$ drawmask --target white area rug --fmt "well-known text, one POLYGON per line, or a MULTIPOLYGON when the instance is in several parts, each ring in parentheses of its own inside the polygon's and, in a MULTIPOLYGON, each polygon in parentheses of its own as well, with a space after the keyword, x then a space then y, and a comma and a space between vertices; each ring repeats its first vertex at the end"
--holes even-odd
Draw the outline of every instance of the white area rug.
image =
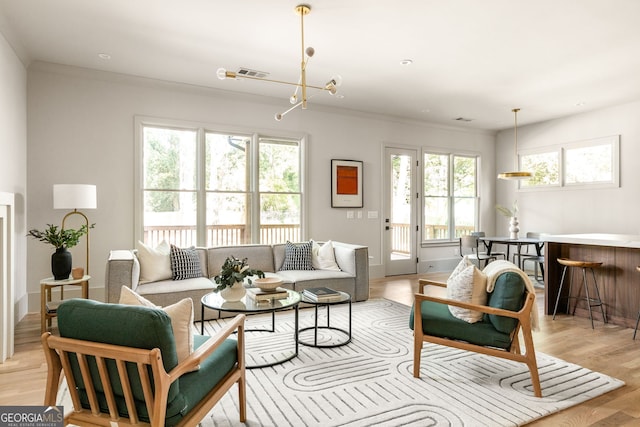
MULTIPOLYGON (((300 346, 298 357, 277 366, 247 371, 247 426, 353 426, 513 426, 525 424, 549 414, 580 403, 624 385, 621 381, 541 353, 537 353, 543 396, 542 400, 534 397, 527 365, 431 344, 425 344, 422 358, 422 377, 416 380, 412 375, 412 332, 408 327, 410 308, 387 300, 372 300, 353 304, 353 342, 330 350, 300 346)), ((280 357, 293 349, 293 312, 276 313, 276 333, 248 332, 246 338, 248 363, 262 363, 280 357)), ((237 405, 237 387, 234 387, 201 423, 202 427, 241 426, 237 405)), ((348 328, 346 304, 331 309, 331 326, 348 328)), ((270 326, 271 316, 250 316, 246 328, 270 326)), ((300 309, 300 327, 312 326, 314 313, 312 309, 300 309)), ((205 334, 211 334, 224 323, 224 319, 205 323, 205 334)), ((319 336, 324 342, 344 338, 339 333, 325 331, 319 336)), ((321 324, 326 321, 326 311, 320 310, 321 324)), ((311 333, 304 333, 305 340, 311 339, 311 333)))

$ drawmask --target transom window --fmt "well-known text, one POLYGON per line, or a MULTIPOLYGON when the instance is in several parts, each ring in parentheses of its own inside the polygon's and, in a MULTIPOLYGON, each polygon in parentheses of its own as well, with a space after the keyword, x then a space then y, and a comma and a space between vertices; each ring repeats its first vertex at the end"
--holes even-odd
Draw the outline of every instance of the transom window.
POLYGON ((600 138, 549 147, 542 150, 534 151, 523 151, 520 156, 521 168, 533 173, 532 179, 520 181, 520 189, 542 189, 552 187, 570 187, 574 188, 582 186, 586 188, 619 186, 619 135, 600 138))
POLYGON ((273 244, 288 241, 300 241, 303 237, 303 148, 304 138, 272 137, 251 133, 222 132, 201 127, 190 128, 147 122, 143 119, 138 119, 140 141, 138 159, 142 179, 139 186, 138 215, 140 226, 139 234, 147 244, 155 245, 164 240, 182 247, 191 246, 214 246, 259 243, 273 244))
POLYGON ((423 234, 422 238, 423 242, 450 241, 472 232, 476 227, 478 220, 478 190, 477 185, 478 157, 473 155, 466 155, 446 153, 423 152, 423 168, 424 185, 423 194, 424 202, 423 209, 424 215, 423 234))

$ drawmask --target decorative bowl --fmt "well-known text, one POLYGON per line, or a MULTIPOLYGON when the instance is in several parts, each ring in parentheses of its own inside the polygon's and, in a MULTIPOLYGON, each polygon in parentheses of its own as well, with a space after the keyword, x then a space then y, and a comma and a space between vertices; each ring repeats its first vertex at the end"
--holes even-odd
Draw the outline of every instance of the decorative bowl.
POLYGON ((259 278, 252 280, 253 284, 257 287, 264 291, 271 291, 275 289, 282 284, 282 279, 275 277, 266 277, 264 278, 259 278))

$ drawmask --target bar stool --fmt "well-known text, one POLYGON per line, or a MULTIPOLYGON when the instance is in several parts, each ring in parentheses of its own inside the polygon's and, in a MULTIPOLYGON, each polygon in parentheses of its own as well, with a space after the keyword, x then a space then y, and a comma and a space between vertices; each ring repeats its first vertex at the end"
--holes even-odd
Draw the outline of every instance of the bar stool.
MULTIPOLYGON (((638 327, 640 320, 640 310, 639 310, 637 319, 634 331, 633 339, 635 340, 638 327)), ((640 266, 637 266, 636 268, 640 273, 640 266)))
POLYGON ((568 259, 564 258, 558 258, 557 261, 559 264, 564 266, 560 285, 556 301, 553 316, 553 320, 555 317, 562 292, 564 282, 567 270, 568 267, 580 268, 582 271, 584 292, 586 293, 586 298, 581 298, 581 290, 576 297, 571 297, 571 284, 572 280, 569 280, 569 290, 567 298, 567 313, 568 315, 570 305, 568 300, 572 298, 576 299, 572 315, 575 314, 575 310, 579 299, 583 299, 587 302, 592 328, 594 330, 594 325, 591 307, 600 306, 601 311, 604 323, 607 323, 607 319, 603 307, 603 302, 600 297, 599 291, 595 275, 594 269, 601 267, 602 262, 594 262, 568 259), (591 270, 596 296, 595 298, 591 297, 590 298, 586 274, 587 269, 591 270))

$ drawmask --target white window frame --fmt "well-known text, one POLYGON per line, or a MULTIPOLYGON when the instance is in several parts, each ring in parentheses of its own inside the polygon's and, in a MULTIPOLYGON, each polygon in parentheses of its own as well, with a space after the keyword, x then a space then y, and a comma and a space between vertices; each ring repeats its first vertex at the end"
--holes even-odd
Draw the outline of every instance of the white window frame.
POLYGON ((620 135, 613 135, 608 136, 544 147, 528 150, 523 150, 518 153, 520 163, 523 155, 553 152, 557 152, 559 161, 559 185, 540 185, 524 186, 519 181, 518 186, 519 191, 569 190, 584 189, 616 188, 620 186, 620 135), (566 174, 567 150, 602 146, 604 145, 611 145, 611 168, 612 174, 611 179, 606 181, 575 183, 567 183, 566 174))
POLYGON ((421 204, 420 209, 423 213, 420 217, 420 226, 422 231, 420 234, 421 247, 427 247, 445 243, 449 244, 458 240, 455 234, 454 201, 455 197, 453 194, 453 161, 454 157, 473 157, 476 161, 475 190, 476 190, 474 212, 474 229, 478 230, 480 221, 480 194, 481 158, 481 154, 477 152, 467 151, 462 150, 458 151, 450 151, 432 147, 422 147, 420 162, 422 166, 420 169, 421 182, 420 195, 421 204), (424 240, 424 213, 426 196, 424 192, 424 181, 425 177, 424 160, 425 154, 445 155, 449 158, 448 169, 448 193, 447 197, 449 201, 448 222, 450 224, 448 237, 444 239, 440 239, 424 240))
MULTIPOLYGON (((307 195, 308 177, 308 165, 307 134, 287 131, 263 131, 245 128, 231 127, 225 125, 142 116, 134 116, 134 123, 135 134, 134 139, 134 230, 133 248, 144 236, 143 218, 144 214, 144 183, 143 146, 144 142, 143 133, 144 127, 155 127, 197 131, 197 151, 198 155, 197 190, 198 205, 197 218, 197 241, 199 246, 204 246, 206 237, 206 205, 204 201, 207 192, 204 183, 204 173, 205 133, 210 132, 251 136, 252 159, 258 159, 258 143, 260 139, 287 139, 299 141, 300 171, 301 222, 300 227, 301 239, 306 240, 308 235, 308 199, 307 195)), ((253 206, 258 206, 260 195, 258 185, 258 168, 251 166, 249 189, 253 206)), ((255 239, 259 239, 260 209, 251 209, 251 226, 255 228, 251 234, 253 243, 258 243, 255 239)))

